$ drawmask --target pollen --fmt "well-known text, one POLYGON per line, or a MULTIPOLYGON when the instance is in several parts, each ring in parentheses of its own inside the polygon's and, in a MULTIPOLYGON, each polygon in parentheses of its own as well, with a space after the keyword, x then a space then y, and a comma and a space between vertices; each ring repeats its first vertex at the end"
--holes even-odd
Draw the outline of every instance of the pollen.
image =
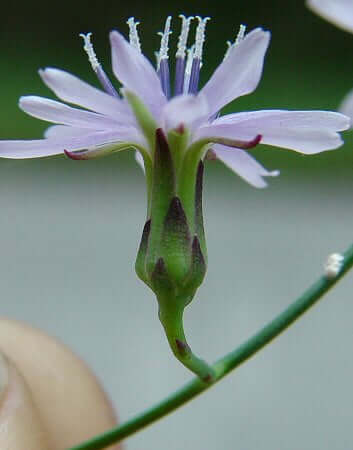
POLYGON ((90 33, 84 34, 82 32, 79 36, 83 38, 84 42, 84 47, 83 47, 88 56, 89 61, 94 71, 95 71, 96 73, 100 66, 100 64, 96 56, 91 40, 92 33, 90 33))
POLYGON ((158 59, 159 63, 162 59, 168 59, 169 43, 169 37, 172 32, 170 31, 171 17, 172 16, 168 16, 166 20, 164 31, 165 32, 159 32, 158 35, 161 36, 161 42, 160 49, 158 57, 158 59))
POLYGON ((210 17, 202 18, 200 16, 196 16, 197 20, 198 19, 199 23, 196 30, 194 59, 195 57, 201 61, 202 57, 203 46, 205 41, 205 30, 207 22, 208 21, 210 20, 210 17))
POLYGON ((192 16, 186 18, 184 15, 179 15, 179 16, 182 20, 181 30, 178 41, 176 56, 176 58, 185 58, 187 45, 187 42, 191 21, 195 18, 192 16))
POLYGON ((324 267, 325 273, 326 278, 330 280, 336 278, 339 274, 341 272, 344 260, 344 256, 342 254, 338 253, 332 253, 328 258, 326 262, 324 267))
POLYGON ((130 17, 127 21, 126 23, 128 24, 129 28, 129 40, 131 45, 140 52, 141 52, 141 46, 139 37, 137 29, 137 26, 141 23, 139 22, 135 22, 135 21, 134 17, 130 17))

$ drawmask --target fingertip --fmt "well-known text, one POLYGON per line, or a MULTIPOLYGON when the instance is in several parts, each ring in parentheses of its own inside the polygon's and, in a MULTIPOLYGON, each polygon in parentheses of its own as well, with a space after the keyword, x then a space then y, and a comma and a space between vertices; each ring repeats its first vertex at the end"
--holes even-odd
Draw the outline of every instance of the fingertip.
POLYGON ((0 448, 3 450, 9 449, 24 450, 48 450, 51 448, 50 443, 50 439, 41 420, 40 415, 35 405, 30 391, 25 381, 11 361, 0 353, 0 448))
POLYGON ((116 417, 110 401, 96 378, 84 362, 62 343, 38 330, 20 322, 0 318, 0 348, 11 357, 21 372, 32 392, 34 402, 41 415, 45 427, 48 431, 51 441, 56 443, 56 448, 70 448, 116 425, 116 417))

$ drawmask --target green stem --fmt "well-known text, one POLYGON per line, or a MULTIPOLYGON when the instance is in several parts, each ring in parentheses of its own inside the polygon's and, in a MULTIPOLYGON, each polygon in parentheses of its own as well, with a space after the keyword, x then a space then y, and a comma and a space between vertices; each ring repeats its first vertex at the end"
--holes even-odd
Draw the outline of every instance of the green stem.
POLYGON ((291 305, 263 328, 236 349, 219 360, 212 366, 216 373, 216 381, 212 384, 207 384, 196 378, 154 406, 119 426, 82 444, 72 448, 69 450, 100 450, 120 441, 170 413, 189 401, 213 385, 238 366, 255 354, 292 324, 321 298, 330 288, 334 286, 353 265, 353 245, 345 252, 341 272, 333 279, 322 276, 291 305))
POLYGON ((214 369, 203 360, 199 358, 193 353, 186 340, 186 339, 183 327, 183 308, 174 309, 168 308, 168 311, 163 311, 160 304, 159 317, 163 326, 170 346, 177 359, 186 367, 197 375, 202 380, 206 383, 211 383, 215 378, 214 369))

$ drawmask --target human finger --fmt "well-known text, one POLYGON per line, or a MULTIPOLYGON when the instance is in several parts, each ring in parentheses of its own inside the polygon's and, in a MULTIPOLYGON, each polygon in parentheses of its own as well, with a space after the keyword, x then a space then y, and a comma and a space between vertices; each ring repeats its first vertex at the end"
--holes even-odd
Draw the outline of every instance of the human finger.
MULTIPOLYGON (((63 344, 42 332, 23 323, 7 319, 0 319, 0 349, 15 363, 32 393, 33 403, 39 412, 44 427, 47 431, 50 441, 50 450, 62 450, 78 444, 116 425, 116 417, 110 401, 97 380, 85 363, 76 356, 63 344)), ((118 446, 110 448, 118 449, 118 446)))

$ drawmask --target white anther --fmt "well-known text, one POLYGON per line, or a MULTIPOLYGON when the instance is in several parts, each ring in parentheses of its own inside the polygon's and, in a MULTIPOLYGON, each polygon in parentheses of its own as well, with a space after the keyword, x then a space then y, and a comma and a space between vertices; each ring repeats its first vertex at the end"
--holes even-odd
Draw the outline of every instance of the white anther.
POLYGON ((185 58, 186 52, 187 42, 190 26, 191 21, 195 18, 192 16, 186 18, 183 14, 179 15, 179 16, 182 20, 181 30, 178 41, 176 56, 176 58, 185 58))
POLYGON ((137 29, 137 26, 141 23, 139 22, 135 22, 135 21, 134 17, 130 17, 127 21, 126 23, 128 24, 129 28, 129 40, 130 44, 140 52, 141 52, 141 48, 140 41, 137 29))
POLYGON ((199 23, 196 30, 195 44, 195 48, 194 57, 199 59, 200 61, 202 58, 202 53, 203 47, 205 40, 205 29, 207 21, 210 20, 210 17, 202 18, 198 16, 195 17, 198 19, 199 23))
POLYGON ((86 34, 80 33, 82 34, 78 35, 84 39, 84 47, 83 47, 88 56, 89 61, 94 71, 97 72, 97 71, 100 66, 100 64, 96 56, 91 40, 92 33, 88 33, 86 34))
POLYGON ((332 253, 328 258, 326 262, 324 267, 326 279, 327 278, 331 280, 337 277, 341 270, 343 265, 344 260, 344 256, 342 254, 336 253, 332 253))
POLYGON ((164 31, 165 32, 158 32, 158 35, 162 36, 161 37, 161 42, 158 60, 159 64, 162 59, 168 59, 168 55, 169 47, 168 48, 169 42, 169 36, 172 32, 170 31, 171 17, 172 16, 168 16, 166 20, 164 31))
POLYGON ((240 25, 240 28, 235 41, 234 43, 227 41, 227 47, 228 47, 224 56, 224 60, 228 57, 231 51, 244 39, 246 30, 246 26, 244 25, 240 25))

